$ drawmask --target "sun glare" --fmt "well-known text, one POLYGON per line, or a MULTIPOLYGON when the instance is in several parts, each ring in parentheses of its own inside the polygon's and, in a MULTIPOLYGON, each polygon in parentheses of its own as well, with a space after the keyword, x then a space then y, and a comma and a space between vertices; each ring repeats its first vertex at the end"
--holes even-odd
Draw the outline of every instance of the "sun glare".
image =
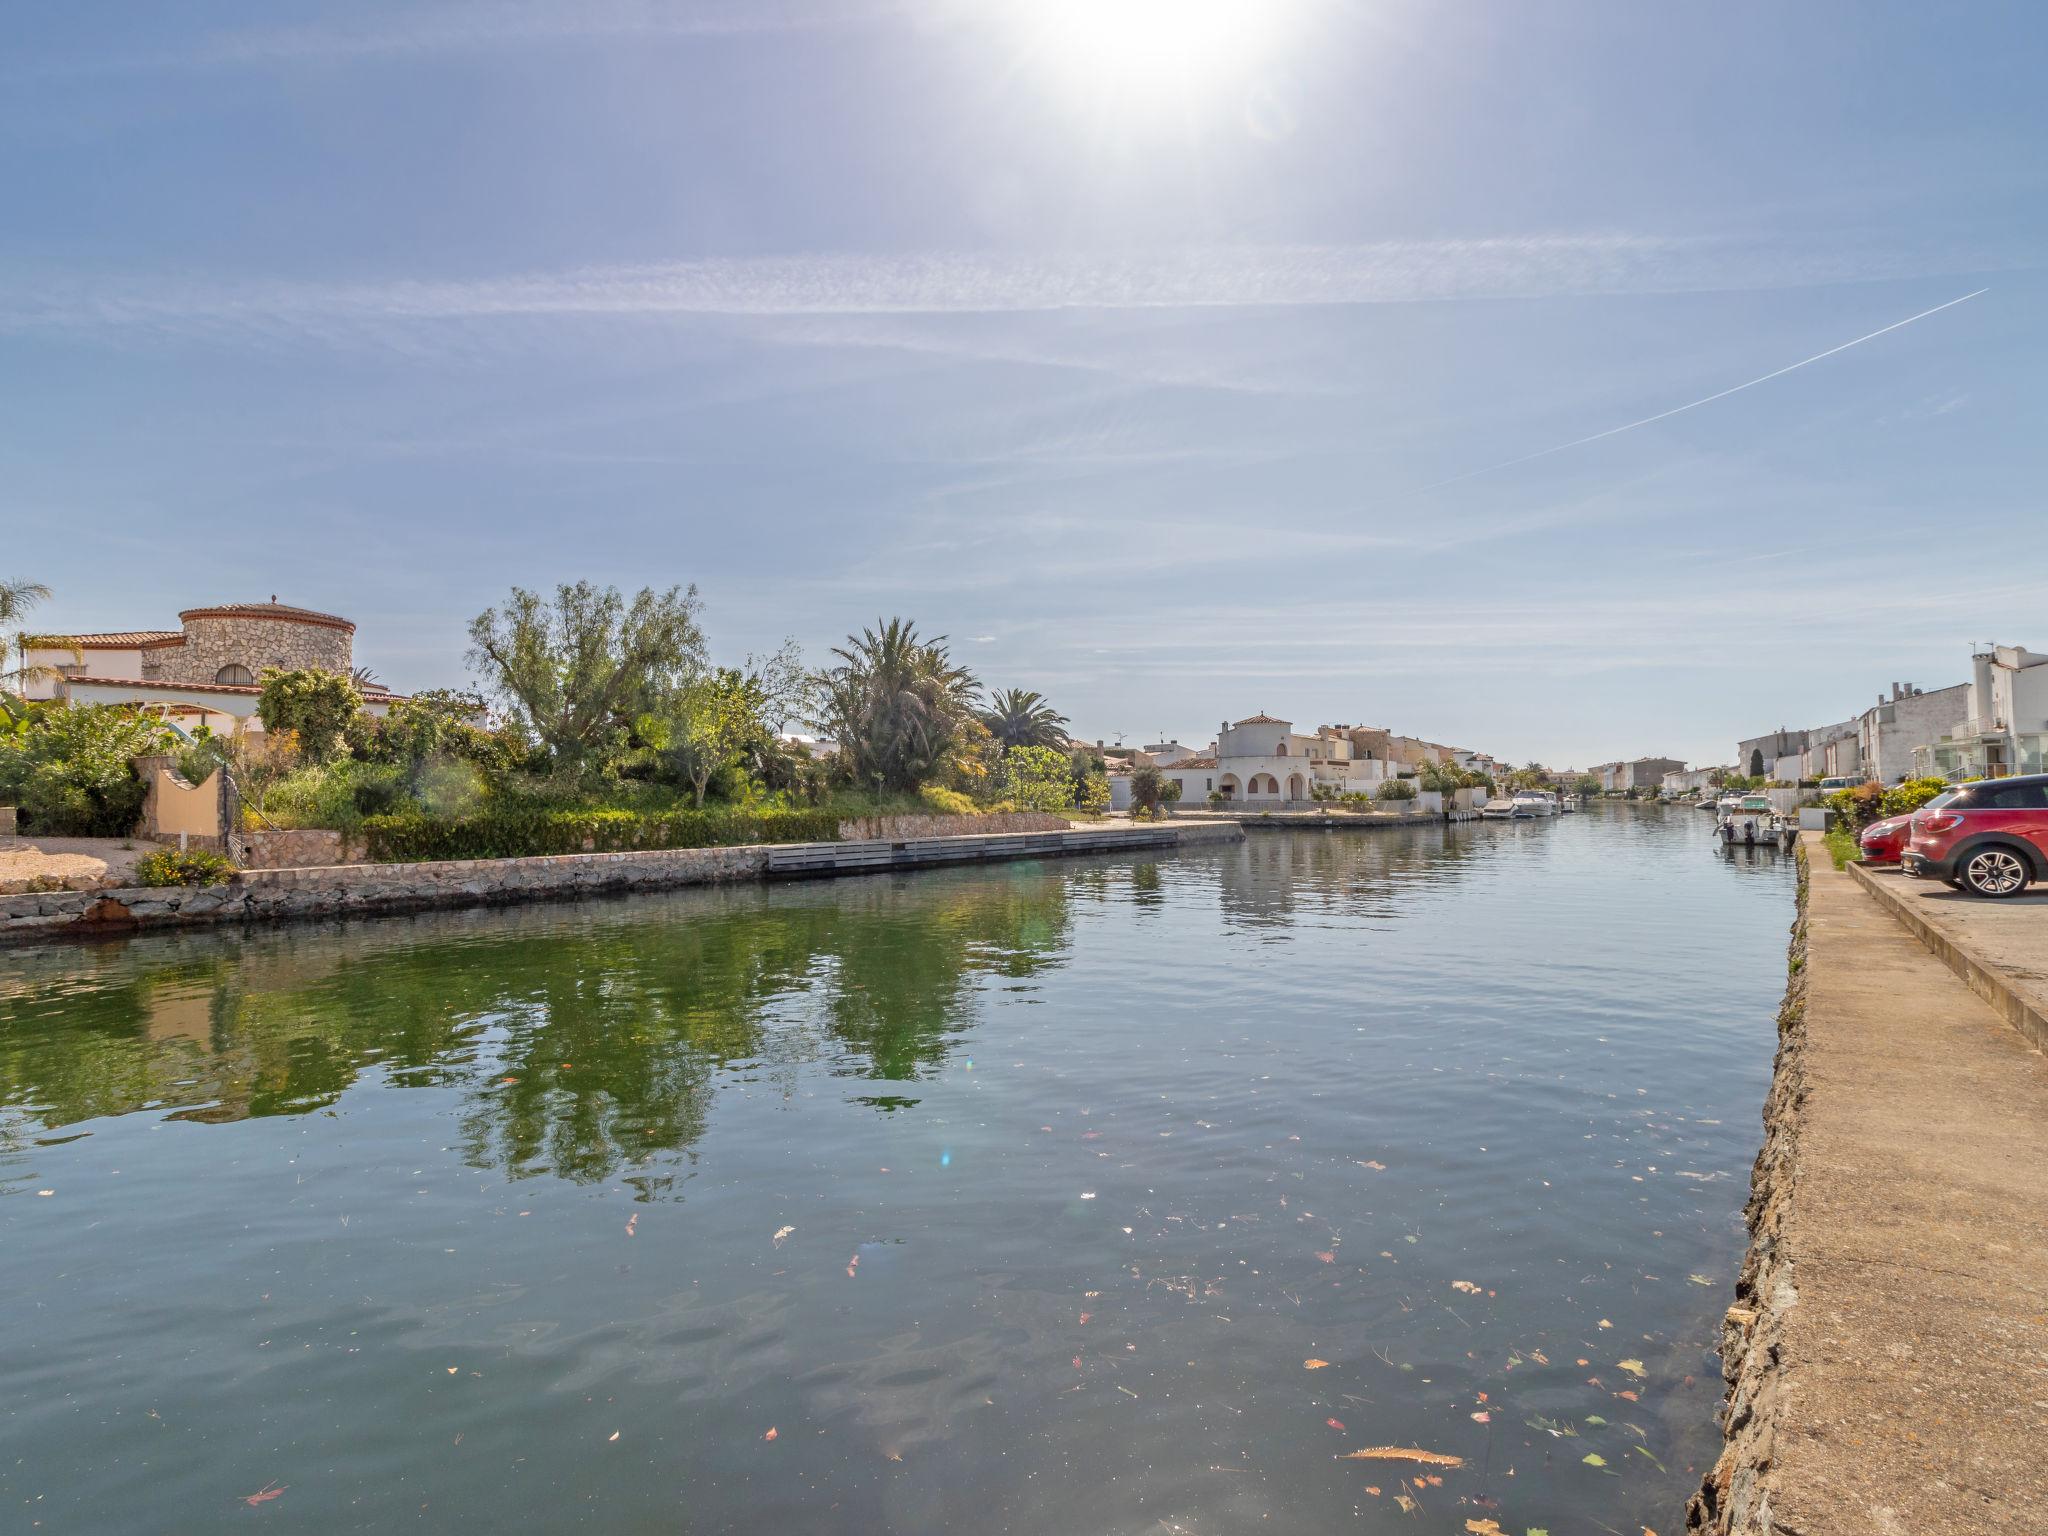
POLYGON ((1254 61, 1276 41, 1283 0, 1017 0, 1031 53, 1079 89, 1118 104, 1141 106, 1197 97, 1254 61))

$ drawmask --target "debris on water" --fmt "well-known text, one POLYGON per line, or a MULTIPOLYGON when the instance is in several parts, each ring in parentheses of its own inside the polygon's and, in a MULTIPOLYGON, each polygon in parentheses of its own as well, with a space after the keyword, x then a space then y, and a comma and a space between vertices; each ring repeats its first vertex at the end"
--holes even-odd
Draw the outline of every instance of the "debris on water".
POLYGON ((784 1225, 775 1232, 771 1240, 771 1245, 778 1249, 796 1229, 793 1225, 784 1225))
POLYGON ((255 1493, 242 1497, 242 1502, 253 1507, 278 1498, 290 1486, 274 1482, 255 1493))
POLYGON ((1429 1465, 1459 1467, 1464 1464, 1461 1457, 1422 1449, 1391 1446, 1377 1446, 1359 1449, 1342 1455, 1335 1459, 1358 1459, 1409 1460, 1429 1465))

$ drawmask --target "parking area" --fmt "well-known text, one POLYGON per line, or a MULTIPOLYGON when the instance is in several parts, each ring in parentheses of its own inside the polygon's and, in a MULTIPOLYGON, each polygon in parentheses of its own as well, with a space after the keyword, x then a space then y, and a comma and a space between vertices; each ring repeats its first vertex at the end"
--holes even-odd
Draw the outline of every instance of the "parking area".
MULTIPOLYGON (((2048 884, 2035 884, 2016 897, 1992 900, 1968 896, 1938 881, 1909 879, 1897 870, 1859 868, 1869 889, 1983 995, 1998 1006, 1994 991, 2010 992, 2011 1000, 2000 1009, 2024 1034, 2048 1031, 2048 960, 2048 884), (1973 979, 1972 967, 1982 974, 1973 979)), ((2036 1045, 2048 1045, 2036 1035, 2036 1045)))

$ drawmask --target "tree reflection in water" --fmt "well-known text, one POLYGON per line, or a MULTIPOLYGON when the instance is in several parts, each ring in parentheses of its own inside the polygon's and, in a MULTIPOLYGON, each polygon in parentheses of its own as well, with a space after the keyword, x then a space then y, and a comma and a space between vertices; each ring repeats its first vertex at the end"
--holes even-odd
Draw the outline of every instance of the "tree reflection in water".
MULTIPOLYGON (((909 1083, 936 1069, 975 1016, 975 996, 986 983, 1025 979, 1062 961, 1070 931, 1066 884, 1058 871, 1036 866, 778 889, 693 892, 578 908, 533 908, 269 931, 165 936, 101 946, 27 951, 0 996, 0 1147, 97 1117, 150 1110, 205 1123, 307 1113, 332 1105, 366 1072, 394 1085, 460 1093, 466 1153, 476 1165, 598 1182, 657 1153, 687 1152, 723 1082, 794 1080, 795 1068, 816 1061, 847 1077, 909 1083)), ((882 1111, 916 1101, 901 1092, 862 1096, 882 1111)))

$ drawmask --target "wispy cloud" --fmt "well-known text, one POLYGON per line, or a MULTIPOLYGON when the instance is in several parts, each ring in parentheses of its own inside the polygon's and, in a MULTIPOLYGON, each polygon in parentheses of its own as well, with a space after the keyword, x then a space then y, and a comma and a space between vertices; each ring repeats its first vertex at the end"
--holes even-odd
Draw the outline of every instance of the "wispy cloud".
POLYGON ((1204 247, 1129 253, 1020 253, 824 254, 690 260, 455 280, 227 283, 65 278, 0 283, 0 329, 109 329, 380 344, 437 351, 418 334, 423 327, 531 322, 642 322, 665 318, 917 315, 1327 306, 1790 288, 1985 268, 1984 258, 1933 253, 1800 250, 1684 236, 1590 233, 1338 245, 1204 247))
POLYGON ((448 4, 348 7, 337 20, 223 30, 176 49, 96 56, 70 62, 45 60, 44 69, 71 73, 149 69, 308 66, 504 51, 544 45, 676 39, 712 40, 882 24, 903 15, 905 7, 876 0, 467 0, 448 4))

